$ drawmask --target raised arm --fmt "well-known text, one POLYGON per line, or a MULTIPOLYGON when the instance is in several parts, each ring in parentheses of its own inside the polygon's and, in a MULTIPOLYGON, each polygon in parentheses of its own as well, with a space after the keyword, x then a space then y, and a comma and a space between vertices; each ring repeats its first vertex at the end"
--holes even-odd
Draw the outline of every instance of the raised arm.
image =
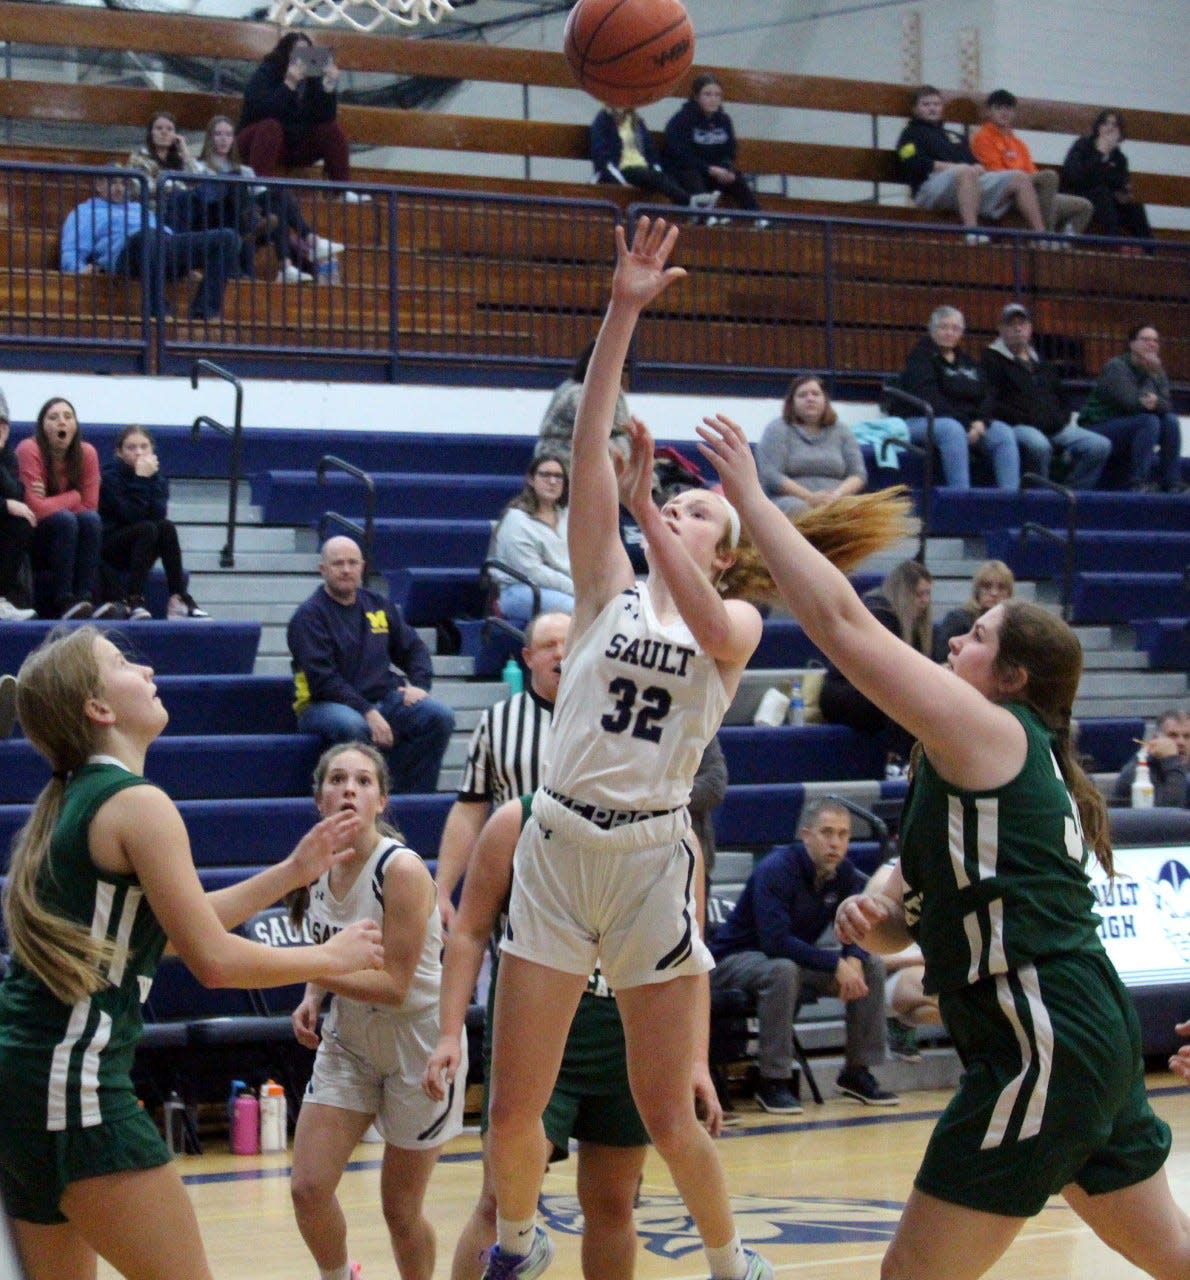
POLYGON ((950 783, 972 789, 990 789, 1011 780, 1023 765, 1026 746, 1024 732, 1016 718, 947 669, 932 662, 888 631, 866 608, 844 575, 816 551, 762 492, 744 431, 720 414, 699 427, 703 454, 717 467, 725 489, 770 570, 782 599, 802 624, 811 640, 865 696, 921 741, 932 763, 950 783))
POLYGON ((621 226, 615 228, 617 263, 613 277, 611 300, 584 380, 573 435, 570 492, 569 546, 576 599, 572 643, 614 595, 634 582, 633 572, 619 535, 617 481, 608 450, 624 364, 634 329, 642 309, 685 271, 666 265, 678 235, 678 228, 642 217, 638 222, 630 250, 621 226))
POLYGON ((370 922, 357 922, 320 947, 273 948, 227 932, 198 880, 184 824, 173 802, 156 787, 140 786, 123 790, 104 803, 91 823, 90 844, 97 864, 111 870, 131 870, 137 877, 156 917, 179 956, 206 987, 268 987, 312 980, 321 983, 362 968, 379 968, 384 957, 378 928, 370 922))

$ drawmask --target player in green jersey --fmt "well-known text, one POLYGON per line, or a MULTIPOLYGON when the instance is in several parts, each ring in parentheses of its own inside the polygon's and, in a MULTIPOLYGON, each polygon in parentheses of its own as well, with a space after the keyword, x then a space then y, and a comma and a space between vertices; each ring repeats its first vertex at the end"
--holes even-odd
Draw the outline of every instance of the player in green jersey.
POLYGON ((0 1187, 29 1280, 95 1277, 98 1255, 135 1280, 209 1280, 210 1274, 191 1202, 156 1128, 137 1103, 129 1072, 142 1029, 141 1006, 167 942, 205 985, 254 987, 330 979, 383 965, 381 933, 372 922, 354 924, 321 947, 275 949, 227 932, 287 892, 318 877, 350 843, 358 816, 340 813, 319 823, 287 859, 234 887, 206 894, 197 876, 183 822, 171 799, 142 776, 146 752, 168 721, 148 667, 135 664, 94 628, 84 627, 52 638, 27 658, 18 675, 17 711, 25 733, 53 770, 11 855, 4 913, 14 963, 0 988, 0 1187))
POLYGON ((1190 1218, 1173 1202, 1164 1168, 1170 1132, 1147 1105, 1136 1011, 1101 946, 1086 871, 1090 848, 1111 873, 1111 854, 1104 803, 1074 757, 1070 739, 1071 712, 1081 673, 1081 648, 1071 628, 1032 603, 1005 601, 976 620, 970 632, 951 641, 948 664, 937 666, 875 622, 845 578, 814 550, 763 495, 745 434, 722 415, 704 420, 701 445, 790 607, 814 643, 860 690, 917 739, 914 776, 902 823, 902 865, 883 894, 849 897, 839 908, 835 925, 840 938, 885 953, 919 941, 926 964, 925 989, 939 994, 941 1015, 966 1065, 963 1082, 935 1131, 882 1269, 883 1280, 973 1280, 991 1267, 1050 1194, 1059 1193, 1104 1241, 1148 1273, 1165 1280, 1190 1276, 1190 1218))

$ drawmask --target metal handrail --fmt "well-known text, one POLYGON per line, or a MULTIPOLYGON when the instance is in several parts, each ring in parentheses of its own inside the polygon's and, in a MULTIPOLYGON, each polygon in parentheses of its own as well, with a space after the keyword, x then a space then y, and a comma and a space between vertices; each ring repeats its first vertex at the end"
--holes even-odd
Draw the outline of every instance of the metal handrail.
POLYGON ((1036 473, 1029 472, 1021 477, 1021 488, 1043 488, 1063 496, 1066 501, 1067 526, 1065 536, 1035 521, 1027 521, 1022 524, 1018 541, 1023 545, 1028 535, 1034 533, 1055 542, 1064 543, 1064 559, 1060 601, 1061 617, 1069 623, 1072 603, 1073 579, 1076 567, 1077 491, 1036 473))
POLYGON ((933 501, 935 443, 935 415, 933 407, 928 401, 913 395, 892 384, 882 387, 882 401, 897 402, 917 410, 917 416, 924 416, 926 420, 926 442, 924 447, 908 441, 907 448, 923 457, 923 469, 921 511, 918 552, 914 558, 924 567, 926 566, 928 537, 933 501))
MULTIPOLYGON (((541 612, 541 588, 521 571, 497 557, 486 557, 481 566, 481 580, 489 587, 495 586, 490 577, 490 569, 496 569, 530 588, 532 604, 530 615, 531 620, 541 612)), ((492 614, 489 609, 481 632, 486 639, 492 630, 503 632, 524 641, 524 632, 505 620, 492 614)))
POLYGON ((319 541, 322 542, 326 522, 336 523, 360 535, 364 561, 364 576, 369 573, 373 555, 376 496, 375 482, 368 473, 335 455, 324 455, 319 461, 316 471, 316 479, 319 484, 325 484, 327 470, 341 471, 357 479, 364 485, 366 492, 364 525, 362 526, 334 511, 325 511, 319 521, 319 541))
POLYGON ((200 371, 206 371, 232 384, 235 389, 235 414, 233 427, 229 427, 205 414, 197 416, 192 425, 191 432, 192 439, 198 439, 202 426, 209 426, 231 439, 231 454, 228 479, 229 485, 226 541, 218 561, 223 568, 235 567, 234 549, 237 521, 238 488, 241 462, 243 386, 240 380, 229 371, 209 360, 203 358, 193 361, 190 374, 192 389, 197 390, 200 371))

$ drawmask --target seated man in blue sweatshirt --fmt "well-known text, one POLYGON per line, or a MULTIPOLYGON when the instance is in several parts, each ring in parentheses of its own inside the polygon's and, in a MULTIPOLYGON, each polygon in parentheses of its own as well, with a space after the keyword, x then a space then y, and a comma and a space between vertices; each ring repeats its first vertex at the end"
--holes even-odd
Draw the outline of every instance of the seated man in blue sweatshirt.
POLYGON ((321 735, 328 744, 346 741, 370 742, 387 757, 391 775, 390 794, 435 792, 442 759, 455 723, 452 710, 427 695, 432 681, 431 657, 425 643, 404 620, 398 607, 362 586, 364 562, 359 546, 349 537, 328 538, 322 549, 319 571, 324 583, 295 611, 286 632, 295 678, 295 710, 300 731, 321 735))
POLYGON ((120 177, 102 177, 96 181, 96 195, 75 208, 67 217, 60 232, 60 270, 83 275, 98 271, 142 279, 151 316, 167 314, 161 281, 179 279, 199 270, 203 277, 190 304, 190 316, 194 319, 213 319, 221 314, 226 280, 239 272, 240 237, 232 228, 175 233, 166 225, 157 226, 154 214, 144 208, 139 199, 129 200, 129 181, 120 177))
POLYGON ((845 858, 850 838, 850 815, 828 797, 805 803, 798 834, 805 848, 794 845, 777 848, 756 865, 733 911, 708 944, 717 963, 709 978, 716 989, 741 989, 757 998, 759 1081, 756 1099, 764 1111, 794 1115, 802 1110, 789 1086, 793 1065, 793 1023, 802 987, 838 997, 845 1003, 846 1039, 844 1067, 836 1082, 841 1093, 867 1105, 897 1106, 899 1098, 881 1086, 869 1068, 886 1057, 886 1033, 883 960, 855 946, 819 945, 823 934, 833 925, 837 905, 849 895, 861 892, 866 878, 845 858))

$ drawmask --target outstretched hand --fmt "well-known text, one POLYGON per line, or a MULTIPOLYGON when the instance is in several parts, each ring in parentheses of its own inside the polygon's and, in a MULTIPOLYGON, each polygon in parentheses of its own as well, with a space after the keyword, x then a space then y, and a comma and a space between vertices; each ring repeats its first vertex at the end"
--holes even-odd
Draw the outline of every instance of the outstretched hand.
POLYGON ((743 428, 722 413, 703 418, 703 423, 695 428, 702 441, 698 446, 699 451, 715 468, 721 479, 725 496, 736 506, 752 491, 759 489, 759 480, 754 458, 743 428))
POLYGON ((630 443, 630 452, 626 459, 617 451, 613 451, 613 466, 615 470, 620 502, 639 522, 639 512, 652 501, 654 452, 654 440, 648 428, 639 418, 632 416, 625 429, 630 443))
POLYGON ((660 218, 652 220, 643 216, 638 220, 630 249, 622 225, 615 228, 617 259, 612 285, 612 299, 642 309, 672 283, 686 275, 684 268, 666 266, 678 237, 679 229, 660 218))
POLYGON ((302 839, 294 849, 291 858, 296 878, 295 888, 311 884, 332 866, 354 852, 352 843, 360 825, 359 815, 351 810, 340 810, 317 823, 302 839))

